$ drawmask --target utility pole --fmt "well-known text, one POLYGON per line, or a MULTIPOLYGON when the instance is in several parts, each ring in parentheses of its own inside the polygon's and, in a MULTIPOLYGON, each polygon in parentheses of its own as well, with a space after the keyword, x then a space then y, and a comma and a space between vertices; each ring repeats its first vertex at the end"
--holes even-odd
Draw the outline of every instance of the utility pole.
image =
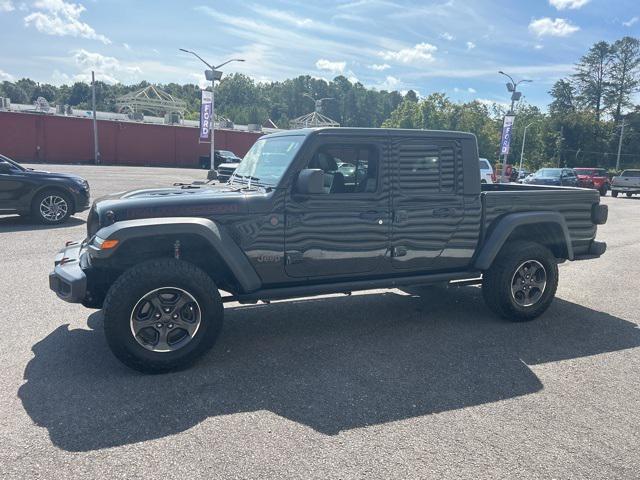
POLYGON ((96 165, 100 164, 100 157, 98 139, 97 119, 96 112, 96 94, 95 75, 94 71, 91 72, 92 78, 92 99, 93 121, 93 126, 94 148, 94 161, 96 165))
POLYGON ((625 120, 623 116, 622 120, 621 129, 619 139, 617 154, 616 167, 616 171, 620 171, 620 163, 621 151, 623 136, 624 134, 625 120))

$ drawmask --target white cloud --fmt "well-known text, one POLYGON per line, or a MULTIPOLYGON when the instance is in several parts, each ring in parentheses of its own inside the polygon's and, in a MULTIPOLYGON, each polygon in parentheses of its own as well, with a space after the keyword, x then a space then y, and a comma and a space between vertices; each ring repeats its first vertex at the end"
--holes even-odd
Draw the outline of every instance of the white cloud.
POLYGON ((591 0, 549 0, 549 4, 556 8, 557 10, 574 9, 578 9, 586 5, 591 0))
POLYGON ((472 49, 476 48, 476 44, 474 42, 468 41, 466 43, 467 50, 472 50, 472 49))
POLYGON ((10 0, 0 0, 0 12, 10 12, 15 10, 15 6, 14 6, 12 1, 10 0))
POLYGON ((473 94, 478 92, 474 89, 475 88, 470 87, 468 89, 467 87, 467 92, 473 94))
POLYGON ((391 76, 387 76, 384 81, 376 86, 378 89, 383 90, 392 91, 397 90, 398 86, 402 83, 401 82, 398 78, 391 76))
POLYGON ((123 43, 123 47, 127 50, 130 51, 131 49, 130 45, 127 43, 123 43))
POLYGON ((332 61, 325 59, 319 59, 315 65, 317 69, 322 70, 328 71, 336 75, 344 73, 346 66, 346 61, 332 61))
POLYGON ((443 40, 451 41, 455 40, 455 37, 451 34, 449 32, 445 32, 440 35, 440 38, 445 39, 443 40))
POLYGON ((80 37, 89 39, 98 40, 105 44, 110 44, 111 42, 106 36, 99 34, 88 24, 80 20, 80 16, 87 9, 81 4, 68 3, 63 0, 38 0, 33 5, 35 11, 24 17, 25 26, 34 26, 39 32, 50 35, 80 37))
POLYGON ((541 44, 537 44, 532 47, 536 50, 540 50, 544 48, 545 47, 541 44))
POLYGON ((368 66, 369 69, 376 71, 383 71, 388 69, 391 68, 390 65, 386 64, 373 64, 368 66))
POLYGON ((12 75, 2 70, 0 70, 0 81, 14 81, 15 79, 12 75))
POLYGON ((573 25, 565 19, 560 18, 552 19, 548 17, 532 20, 528 27, 530 32, 540 37, 545 36, 565 37, 574 33, 580 29, 578 26, 573 25))
POLYGON ((388 60, 395 61, 407 64, 416 63, 432 62, 435 60, 433 53, 438 49, 434 45, 422 42, 411 48, 407 48, 395 51, 388 50, 379 52, 379 54, 383 59, 388 60))
POLYGON ((298 27, 306 27, 310 26, 314 23, 312 19, 304 17, 297 16, 285 11, 273 9, 266 8, 259 5, 254 5, 252 8, 265 17, 291 24, 298 27))
POLYGON ((624 27, 630 27, 637 23, 639 20, 640 22, 640 17, 636 16, 635 16, 630 19, 629 20, 622 23, 624 27))
POLYGON ((143 72, 139 67, 124 65, 116 58, 102 55, 98 53, 90 52, 80 49, 73 52, 73 59, 76 65, 82 71, 74 77, 75 80, 89 82, 91 78, 91 71, 95 71, 96 79, 108 83, 116 83, 130 80, 136 77, 143 72))

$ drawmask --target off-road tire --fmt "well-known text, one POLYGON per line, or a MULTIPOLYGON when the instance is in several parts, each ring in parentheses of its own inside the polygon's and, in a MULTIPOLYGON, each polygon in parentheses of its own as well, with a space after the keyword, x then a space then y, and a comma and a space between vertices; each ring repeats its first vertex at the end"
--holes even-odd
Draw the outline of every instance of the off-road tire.
POLYGON ((611 196, 615 198, 616 197, 618 196, 618 191, 612 190, 611 192, 611 196))
POLYGON ((59 190, 49 190, 49 189, 41 192, 34 197, 31 204, 31 208, 30 217, 39 223, 47 225, 57 225, 66 222, 73 213, 73 202, 69 194, 66 193, 59 190), (59 218, 54 219, 46 218, 41 211, 41 205, 44 200, 51 197, 62 198, 66 205, 66 211, 64 215, 59 218))
POLYGON ((605 185, 599 190, 600 196, 604 197, 605 196, 606 196, 609 189, 607 185, 605 185))
POLYGON ((631 198, 633 194, 631 193, 626 193, 626 196, 629 198, 631 198))
POLYGON ((558 268, 556 260, 552 253, 545 247, 537 243, 526 241, 514 241, 504 246, 498 254, 490 268, 484 272, 482 290, 484 299, 489 308, 502 317, 515 322, 522 322, 532 320, 544 313, 553 301, 556 292, 558 281, 558 268), (511 287, 514 276, 518 268, 527 261, 535 261, 541 264, 544 268, 546 276, 546 285, 540 298, 532 306, 523 306, 517 303, 512 293, 511 287))
POLYGON ((206 273, 194 265, 184 261, 166 258, 147 261, 131 268, 123 273, 113 284, 108 291, 103 305, 104 321, 104 329, 109 347, 115 356, 128 367, 146 373, 160 373, 184 368, 190 365, 203 355, 214 345, 221 330, 223 321, 223 305, 216 285, 206 273), (197 300, 201 316, 199 327, 189 342, 178 350, 162 352, 150 351, 140 344, 132 332, 131 324, 133 311, 140 299, 154 290, 168 287, 181 289, 197 300))

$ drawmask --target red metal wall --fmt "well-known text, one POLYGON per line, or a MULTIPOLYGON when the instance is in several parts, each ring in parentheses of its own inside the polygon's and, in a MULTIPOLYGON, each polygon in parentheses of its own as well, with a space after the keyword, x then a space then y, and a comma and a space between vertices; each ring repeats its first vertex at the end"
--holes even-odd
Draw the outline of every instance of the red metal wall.
MULTIPOLYGON (((93 142, 92 123, 91 119, 12 112, 0 112, 0 152, 18 161, 52 163, 84 163, 93 161, 93 142)), ((190 127, 98 120, 99 141, 102 163, 114 165, 138 165, 161 166, 199 167, 199 156, 209 156, 209 144, 198 144, 199 129, 190 127)), ((262 133, 227 130, 216 130, 216 148, 232 151, 242 157, 262 133)))

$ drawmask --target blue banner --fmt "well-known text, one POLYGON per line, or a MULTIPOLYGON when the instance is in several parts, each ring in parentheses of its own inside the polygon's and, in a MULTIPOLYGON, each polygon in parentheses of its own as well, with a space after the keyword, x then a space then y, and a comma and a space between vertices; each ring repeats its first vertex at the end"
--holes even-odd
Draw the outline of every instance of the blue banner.
POLYGON ((510 145, 512 134, 513 125, 515 116, 509 115, 504 117, 501 144, 501 155, 508 155, 510 150, 510 145))
POLYGON ((201 143, 209 141, 210 131, 212 124, 212 95, 210 91, 203 90, 201 98, 200 128, 200 136, 199 138, 201 143))

